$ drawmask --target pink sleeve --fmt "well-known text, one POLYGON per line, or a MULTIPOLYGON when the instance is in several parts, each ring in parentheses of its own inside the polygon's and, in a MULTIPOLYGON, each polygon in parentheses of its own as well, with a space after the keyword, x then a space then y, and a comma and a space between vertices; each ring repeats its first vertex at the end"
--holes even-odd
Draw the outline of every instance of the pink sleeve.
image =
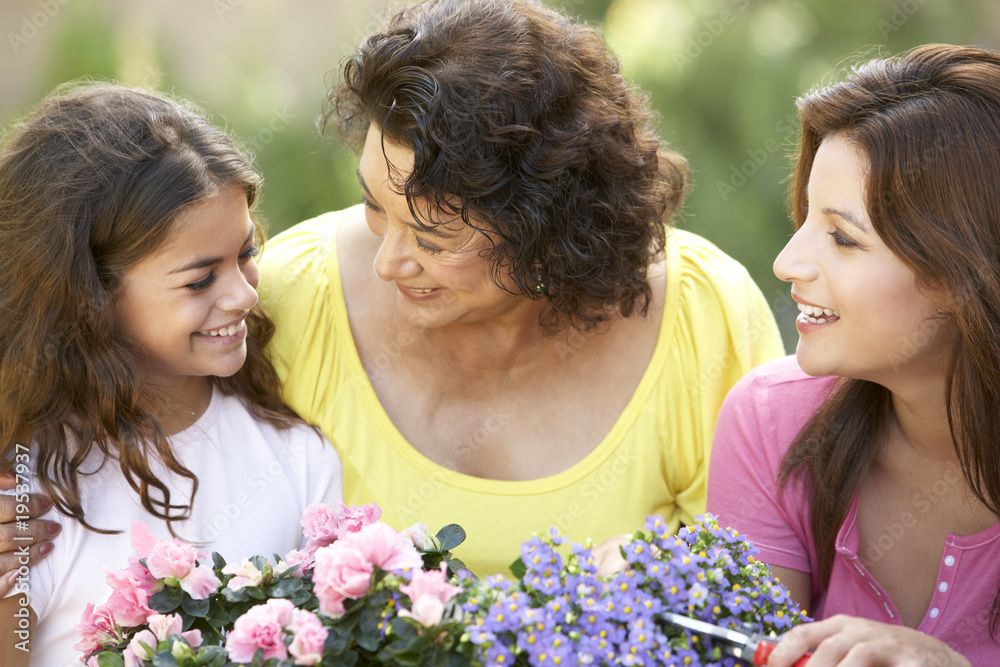
POLYGON ((814 571, 815 555, 809 524, 809 509, 800 484, 793 481, 779 494, 777 475, 782 458, 794 438, 828 393, 833 378, 810 378, 799 369, 793 356, 767 364, 753 371, 733 388, 723 404, 715 432, 709 470, 707 507, 710 513, 718 515, 720 524, 734 527, 761 550, 760 558, 770 564, 806 572, 814 571))

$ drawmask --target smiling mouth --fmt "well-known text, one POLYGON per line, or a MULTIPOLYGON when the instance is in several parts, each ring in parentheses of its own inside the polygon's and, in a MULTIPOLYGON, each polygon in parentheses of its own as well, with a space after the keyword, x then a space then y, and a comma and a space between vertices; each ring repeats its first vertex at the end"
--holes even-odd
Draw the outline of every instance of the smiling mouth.
POLYGON ((839 311, 821 307, 798 303, 797 306, 801 313, 801 317, 808 322, 815 324, 824 324, 840 319, 839 311))
POLYGON ((217 329, 197 331, 197 334, 204 336, 216 337, 221 336, 230 336, 234 335, 244 327, 245 320, 241 320, 237 322, 217 329))

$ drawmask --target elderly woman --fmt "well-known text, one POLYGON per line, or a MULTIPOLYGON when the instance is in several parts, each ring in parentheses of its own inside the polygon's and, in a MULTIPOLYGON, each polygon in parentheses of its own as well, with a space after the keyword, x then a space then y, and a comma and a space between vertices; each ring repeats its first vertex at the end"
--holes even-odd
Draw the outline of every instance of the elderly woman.
POLYGON ((342 83, 330 93, 327 125, 335 124, 348 142, 362 147, 358 173, 364 203, 298 225, 269 242, 262 263, 265 308, 278 326, 272 349, 289 405, 331 438, 344 460, 347 503, 378 502, 388 523, 401 527, 420 520, 435 528, 455 521, 468 529, 469 540, 458 553, 477 574, 504 571, 530 533, 555 526, 574 539, 604 538, 641 525, 647 514, 660 513, 675 526, 704 511, 708 449, 721 401, 730 387, 754 365, 783 353, 770 310, 744 269, 710 243, 667 225, 683 196, 689 173, 682 157, 663 150, 648 125, 649 109, 623 78, 599 33, 533 1, 443 0, 406 8, 366 41, 344 67, 342 83))
POLYGON ((386 521, 400 528, 419 521, 434 528, 459 522, 470 536, 457 553, 477 574, 505 571, 530 533, 556 526, 572 539, 603 539, 641 526, 647 514, 659 513, 675 526, 704 511, 709 448, 717 415, 727 390, 752 367, 784 352, 768 305, 744 269, 705 240, 669 226, 689 181, 684 158, 663 149, 650 127, 646 103, 624 79, 599 32, 529 0, 441 0, 415 5, 394 16, 344 64, 342 81, 330 94, 325 124, 362 149, 358 172, 364 203, 299 224, 271 241, 263 251, 261 299, 278 329, 271 348, 288 404, 332 439, 344 462, 346 502, 378 502, 386 521))

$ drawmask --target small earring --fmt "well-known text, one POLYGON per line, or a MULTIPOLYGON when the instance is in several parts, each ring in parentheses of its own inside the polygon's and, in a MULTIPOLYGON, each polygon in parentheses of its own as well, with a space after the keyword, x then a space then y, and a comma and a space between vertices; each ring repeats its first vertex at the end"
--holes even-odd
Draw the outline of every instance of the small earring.
POLYGON ((536 293, 540 294, 544 293, 547 286, 545 282, 544 282, 539 278, 534 287, 536 293))

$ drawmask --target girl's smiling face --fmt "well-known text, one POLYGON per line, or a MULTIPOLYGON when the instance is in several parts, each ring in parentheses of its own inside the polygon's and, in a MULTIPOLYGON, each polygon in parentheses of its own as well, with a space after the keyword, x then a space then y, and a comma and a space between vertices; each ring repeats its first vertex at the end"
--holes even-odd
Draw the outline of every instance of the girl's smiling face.
POLYGON ((209 376, 227 377, 239 370, 246 358, 246 316, 257 301, 258 270, 256 264, 255 226, 250 217, 245 194, 239 188, 222 191, 181 211, 162 245, 125 271, 118 313, 120 330, 145 351, 147 382, 166 388, 176 388, 193 378, 209 376))
POLYGON ((918 289, 916 274, 891 251, 874 230, 865 205, 868 158, 841 134, 826 137, 816 152, 807 188, 809 207, 807 217, 774 262, 774 273, 781 279, 792 283, 792 296, 801 311, 796 323, 800 336, 796 351, 800 365, 810 375, 836 375, 885 383, 912 373, 944 373, 948 351, 947 334, 950 330, 943 296, 918 289))
POLYGON ((379 128, 371 125, 359 163, 358 175, 364 193, 366 222, 370 230, 382 240, 374 261, 375 274, 382 280, 395 283, 397 304, 400 314, 413 325, 423 328, 435 328, 451 324, 479 322, 511 315, 521 318, 521 311, 534 313, 530 316, 537 320, 537 304, 523 297, 510 295, 493 282, 488 255, 492 247, 489 239, 457 218, 450 221, 439 216, 434 220, 441 223, 429 229, 422 228, 414 219, 405 196, 397 192, 394 183, 403 181, 413 167, 413 150, 383 140, 379 128))

